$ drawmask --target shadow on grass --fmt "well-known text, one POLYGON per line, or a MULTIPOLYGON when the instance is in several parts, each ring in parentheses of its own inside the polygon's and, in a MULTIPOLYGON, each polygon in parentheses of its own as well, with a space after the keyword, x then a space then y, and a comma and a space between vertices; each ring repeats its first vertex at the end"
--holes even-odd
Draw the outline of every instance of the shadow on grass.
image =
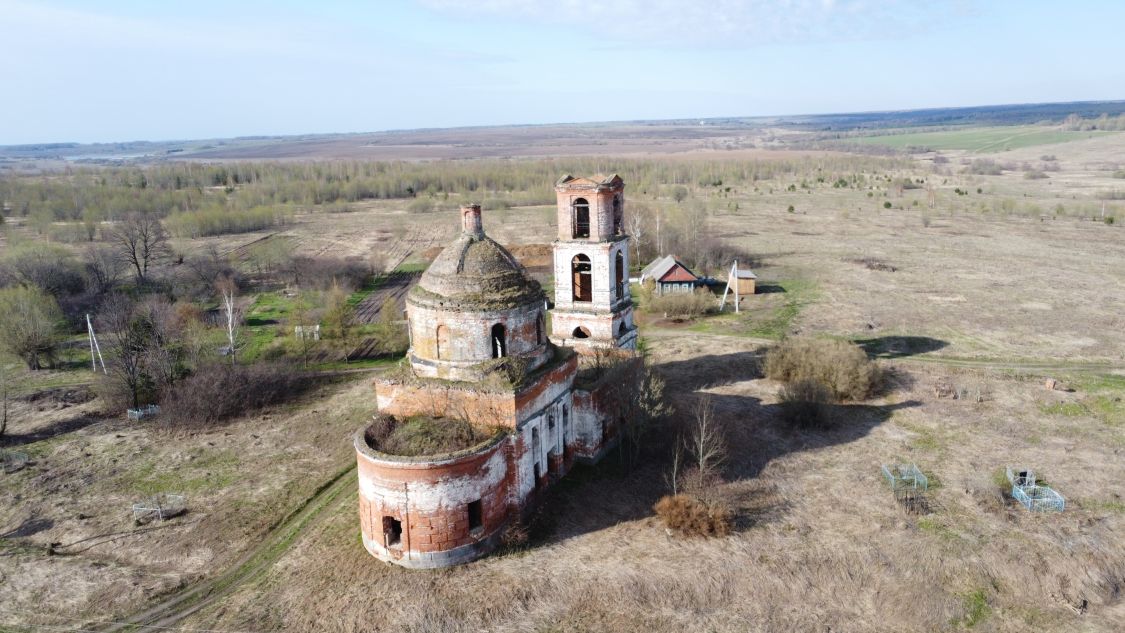
POLYGON ((891 359, 907 357, 939 350, 947 346, 949 342, 938 339, 922 336, 885 336, 881 337, 854 340, 871 358, 891 359))
POLYGON ((755 294, 764 294, 785 293, 787 292, 782 285, 774 283, 760 283, 755 286, 755 294))
MULTIPOLYGON (((679 411, 680 419, 656 429, 644 447, 637 467, 626 469, 620 450, 613 450, 596 466, 578 466, 548 490, 530 529, 531 546, 556 543, 578 535, 653 516, 653 504, 669 492, 666 476, 675 439, 684 427, 701 390, 760 377, 761 350, 723 355, 712 355, 656 365, 667 381, 669 399, 679 411)), ((734 509, 734 526, 737 531, 783 518, 787 506, 769 481, 758 481, 758 476, 770 462, 790 455, 855 442, 891 418, 897 410, 920 406, 920 402, 913 400, 891 405, 843 404, 831 406, 832 427, 824 429, 801 429, 784 421, 778 404, 766 404, 754 396, 707 393, 717 417, 725 422, 729 457, 723 474, 726 482, 746 485, 724 486, 716 493, 734 509)))
POLYGON ((17 434, 7 433, 0 437, 0 446, 7 447, 21 446, 53 438, 57 436, 74 432, 101 421, 101 418, 85 415, 81 415, 58 421, 29 433, 17 434))

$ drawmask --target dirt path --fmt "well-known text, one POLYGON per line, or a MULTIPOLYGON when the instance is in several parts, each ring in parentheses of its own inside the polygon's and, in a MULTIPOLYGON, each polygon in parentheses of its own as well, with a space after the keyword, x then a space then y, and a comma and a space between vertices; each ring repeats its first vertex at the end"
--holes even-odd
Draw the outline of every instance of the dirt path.
POLYGON ((293 544, 307 528, 319 519, 328 508, 341 501, 341 493, 356 489, 355 464, 353 462, 320 487, 317 492, 267 533, 258 545, 243 556, 227 571, 215 577, 189 586, 166 597, 158 603, 132 616, 117 622, 92 629, 107 632, 131 630, 140 626, 155 628, 174 626, 185 618, 229 594, 242 584, 259 576, 272 566, 293 544))

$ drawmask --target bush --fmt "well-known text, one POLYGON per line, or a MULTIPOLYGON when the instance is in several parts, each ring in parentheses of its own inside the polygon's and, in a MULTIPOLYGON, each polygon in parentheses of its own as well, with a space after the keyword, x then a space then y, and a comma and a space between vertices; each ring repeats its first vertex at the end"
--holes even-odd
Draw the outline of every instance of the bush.
POLYGON ((881 371, 859 346, 846 341, 824 339, 790 338, 777 345, 766 354, 765 373, 769 378, 791 384, 803 381, 815 381, 827 388, 835 400, 861 401, 865 399, 877 390, 881 379, 881 371))
POLYGON ((706 289, 698 289, 691 293, 681 293, 667 294, 660 296, 654 296, 649 305, 650 312, 665 314, 668 318, 679 319, 688 319, 695 318, 712 311, 716 308, 714 295, 706 289))
POLYGON ((892 204, 890 201, 886 201, 882 204, 884 209, 888 209, 892 208, 892 204))
POLYGON ((991 159, 974 159, 966 170, 967 173, 978 175, 1001 175, 1003 172, 1003 167, 991 159))
POLYGON ((1036 169, 1031 169, 1024 172, 1024 179, 1030 180, 1045 179, 1049 177, 1044 171, 1036 169))
POLYGON ((730 533, 732 517, 729 508, 721 504, 704 502, 693 496, 682 494, 661 497, 654 507, 654 511, 668 529, 676 531, 685 536, 725 536, 730 533))
POLYGON ((814 380, 801 380, 783 386, 779 393, 779 402, 782 419, 792 425, 807 428, 822 428, 830 426, 832 422, 830 405, 833 399, 833 394, 829 389, 819 382, 814 380))
POLYGON ((217 364, 202 367, 194 374, 176 383, 170 390, 162 406, 163 417, 169 424, 180 427, 202 428, 251 413, 267 406, 284 402, 308 390, 313 383, 313 378, 302 375, 284 364, 262 363, 250 366, 217 364))

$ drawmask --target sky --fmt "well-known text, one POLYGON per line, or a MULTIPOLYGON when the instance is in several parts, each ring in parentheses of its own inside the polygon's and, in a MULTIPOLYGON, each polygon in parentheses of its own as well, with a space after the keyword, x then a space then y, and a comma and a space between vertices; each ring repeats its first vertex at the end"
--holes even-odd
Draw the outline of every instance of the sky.
POLYGON ((190 139, 488 125, 826 113, 1038 102, 1125 99, 1125 2, 1021 0, 477 0, 295 1, 0 0, 0 144, 190 139))

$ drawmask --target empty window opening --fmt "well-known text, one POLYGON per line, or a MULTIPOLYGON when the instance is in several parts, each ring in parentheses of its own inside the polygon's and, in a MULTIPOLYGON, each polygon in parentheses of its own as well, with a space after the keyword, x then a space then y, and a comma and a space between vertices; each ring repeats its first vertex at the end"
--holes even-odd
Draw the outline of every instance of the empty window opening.
POLYGON ((574 222, 574 229, 573 234, 574 238, 588 238, 590 235, 590 219, 589 204, 585 198, 578 198, 572 203, 574 222))
POLYGON ((548 428, 552 430, 554 429, 555 425, 555 417, 553 413, 548 415, 548 428))
POLYGON ((540 486, 541 469, 540 462, 542 449, 541 448, 539 430, 537 427, 532 429, 532 446, 534 466, 533 467, 533 473, 536 489, 540 486))
POLYGON ((579 339, 585 339, 590 337, 590 332, 587 328, 579 326, 581 327, 576 327, 572 333, 572 337, 579 339))
POLYGON ((542 313, 539 313, 537 317, 535 326, 536 328, 536 340, 537 344, 544 344, 544 332, 545 330, 544 317, 542 313))
POLYGON ((436 337, 435 341, 436 351, 436 358, 441 359, 449 357, 450 349, 449 332, 447 327, 443 325, 438 325, 436 332, 436 337))
POLYGON ((618 300, 624 299, 625 295, 624 270, 624 259, 622 253, 618 251, 615 258, 615 292, 618 300))
POLYGON ((469 529, 474 530, 483 527, 483 514, 482 501, 479 499, 468 504, 467 509, 469 529))
POLYGON ((492 358, 501 358, 506 356, 506 334, 505 327, 501 324, 496 324, 491 329, 492 353, 492 358))
POLYGON ((384 516, 382 521, 385 544, 386 548, 401 545, 402 526, 401 521, 390 516, 384 516))
POLYGON ((628 329, 626 324, 623 320, 619 327, 619 336, 623 336, 627 333, 628 329))
POLYGON ((572 260, 573 301, 588 302, 592 301, 592 270, 590 258, 583 254, 578 254, 572 260))
POLYGON ((620 195, 615 195, 613 201, 614 235, 618 236, 623 235, 623 222, 622 203, 620 195))

